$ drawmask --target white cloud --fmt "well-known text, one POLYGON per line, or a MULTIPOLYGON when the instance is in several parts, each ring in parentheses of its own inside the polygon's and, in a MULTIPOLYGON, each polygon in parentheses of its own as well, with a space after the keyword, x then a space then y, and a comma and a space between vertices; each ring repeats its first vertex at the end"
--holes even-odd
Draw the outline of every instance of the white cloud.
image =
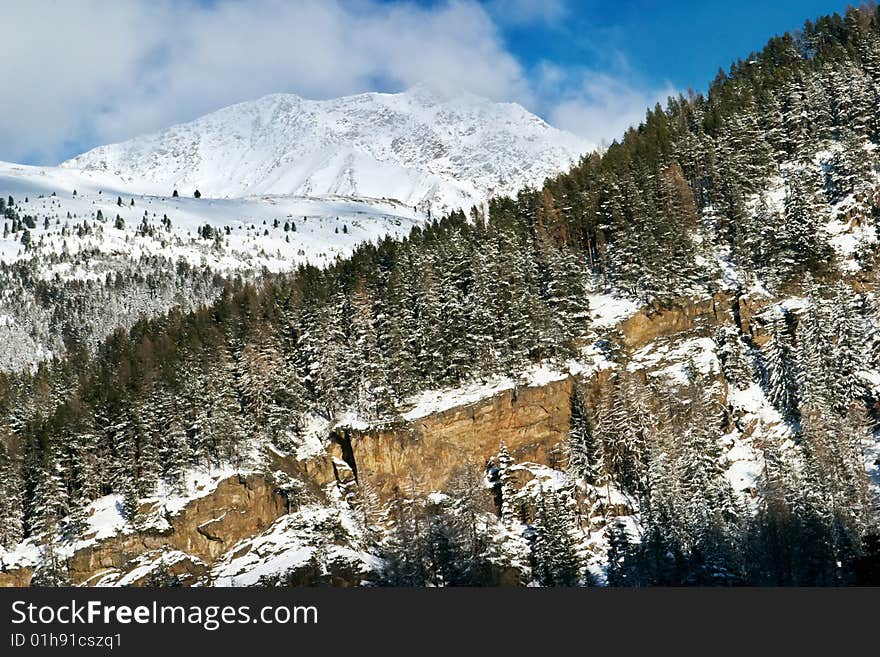
MULTIPOLYGON (((661 88, 647 88, 629 81, 626 75, 614 75, 592 71, 580 71, 578 82, 563 90, 548 111, 548 120, 558 127, 575 133, 598 145, 606 144, 615 139, 619 139, 630 126, 636 126, 644 120, 647 109, 659 102, 664 106, 668 97, 677 93, 673 86, 668 84, 661 88)), ((560 72, 551 66, 549 70, 549 77, 559 83, 560 72)))
POLYGON ((0 118, 0 160, 54 163, 87 147, 128 138, 193 118, 222 106, 276 92, 292 92, 316 99, 378 89, 402 89, 423 81, 446 91, 463 89, 497 100, 518 101, 556 124, 597 142, 617 135, 630 120, 638 121, 655 96, 598 73, 573 78, 570 72, 547 63, 529 74, 506 48, 498 25, 556 20, 567 10, 562 0, 540 3, 512 0, 481 5, 473 0, 450 0, 429 6, 366 0, 217 0, 207 3, 190 0, 128 0, 122 3, 99 0, 20 0, 4 3, 4 35, 0 42, 0 94, 4 97, 0 118))
POLYGON ((0 42, 0 60, 16 64, 0 67, 0 88, 4 96, 4 110, 0 115, 0 159, 16 160, 28 157, 50 162, 67 154, 71 144, 117 140, 194 117, 227 104, 285 90, 318 98, 388 87, 404 88, 424 80, 442 89, 464 89, 496 99, 531 101, 521 66, 503 47, 497 28, 485 10, 472 1, 455 0, 429 8, 412 5, 391 5, 372 0, 298 0, 294 2, 279 0, 223 0, 207 5, 167 0, 134 0, 110 4, 99 0, 23 1, 4 6, 5 37, 0 42))

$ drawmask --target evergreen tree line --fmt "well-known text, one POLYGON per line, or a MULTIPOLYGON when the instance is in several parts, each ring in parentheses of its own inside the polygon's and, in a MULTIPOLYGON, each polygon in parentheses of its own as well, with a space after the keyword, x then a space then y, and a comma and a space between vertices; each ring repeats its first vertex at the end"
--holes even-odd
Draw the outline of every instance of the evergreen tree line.
MULTIPOLYGON (((823 226, 831 216, 832 206, 845 217, 871 222, 875 217, 873 192, 878 165, 875 147, 880 136, 876 109, 880 92, 880 19, 874 4, 806 23, 802 31, 771 39, 764 49, 720 72, 707 93, 669 98, 666 108, 656 105, 640 126, 631 129, 602 155, 594 153, 569 172, 552 179, 531 202, 558 238, 577 244, 607 283, 650 302, 705 288, 716 276, 713 251, 724 253, 749 276, 758 275, 771 290, 795 282, 807 271, 818 275, 829 270, 831 251, 823 226), (767 191, 772 176, 782 177, 781 210, 767 191)), ((872 264, 869 253, 861 264, 872 264)))
POLYGON ((684 363, 688 382, 684 390, 632 370, 625 358, 616 372, 593 393, 576 382, 572 388, 565 474, 567 486, 541 489, 531 499, 517 487, 514 461, 503 444, 486 473, 494 491, 494 504, 487 503, 486 482, 454 487, 449 503, 438 507, 418 498, 416 488, 394 502, 390 535, 383 554, 390 564, 382 582, 398 585, 497 585, 504 565, 517 572, 511 581, 557 587, 591 584, 581 546, 591 519, 583 517, 575 501, 579 488, 593 518, 604 515, 609 586, 694 585, 831 585, 876 584, 880 557, 880 519, 864 465, 862 447, 873 440, 873 422, 866 412, 875 402, 859 373, 867 366, 875 367, 877 311, 843 282, 825 287, 806 275, 804 303, 797 316, 774 306, 765 312, 762 347, 734 326, 719 326, 714 339, 721 370, 702 374, 693 363, 684 363), (722 404, 725 389, 745 391, 757 385, 788 431, 782 436, 769 425, 758 425, 753 443, 762 464, 760 476, 746 496, 735 491, 727 477, 725 455, 730 432, 743 431, 733 408, 722 404), (621 496, 627 500, 639 528, 638 539, 622 517, 621 496), (460 508, 494 512, 502 531, 492 531, 481 513, 461 513, 460 508), (475 568, 463 577, 455 568, 475 568))
POLYGON ((617 489, 635 501, 643 536, 635 543, 614 518, 609 521, 608 582, 612 585, 752 584, 759 585, 836 585, 875 582, 864 575, 879 563, 877 506, 864 465, 863 447, 873 441, 874 422, 866 412, 875 402, 858 373, 869 363, 876 315, 843 282, 827 291, 808 278, 806 282, 806 305, 797 317, 783 318, 776 307, 768 311, 766 344, 759 348, 734 327, 720 327, 715 339, 724 385, 744 391, 757 382, 789 430, 786 438, 762 425, 754 442, 764 466, 750 502, 735 493, 725 476, 723 437, 739 429, 733 409, 722 407, 719 384, 689 367, 689 389, 679 393, 622 368, 608 383, 590 411, 579 389, 573 390, 568 475, 591 486, 599 499, 617 489))
MULTIPOLYGON (((162 481, 177 487, 188 464, 240 463, 247 440, 262 437, 288 449, 309 412, 331 418, 352 410, 373 421, 394 421, 397 406, 413 392, 495 373, 515 374, 527 363, 570 356, 588 334, 586 280, 594 272, 610 286, 650 302, 709 288, 717 277, 712 250, 725 249, 734 262, 775 289, 800 280, 809 272, 821 278, 835 274, 823 226, 833 203, 861 221, 873 213, 872 180, 880 131, 874 109, 880 96, 880 21, 876 7, 868 6, 808 23, 801 33, 772 39, 764 50, 720 73, 707 94, 672 98, 608 149, 534 190, 491 202, 488 217, 455 213, 400 240, 368 245, 323 271, 306 265, 290 276, 268 277, 258 285, 230 281, 216 303, 193 312, 175 311, 115 333, 98 347, 74 341, 67 355, 30 373, 0 375, 1 465, 0 542, 6 545, 44 530, 76 533, 82 520, 74 516, 62 527, 61 518, 100 494, 123 493, 128 513, 162 481), (784 200, 779 210, 765 189, 773 175, 782 177, 784 200), (809 160, 825 148, 830 153, 819 174, 809 160)), ((858 322, 810 303, 804 317, 770 322, 770 339, 762 349, 737 338, 725 347, 733 360, 724 367, 760 375, 767 394, 795 436, 795 451, 768 443, 758 514, 744 513, 725 482, 718 459, 725 412, 698 385, 679 401, 624 372, 616 376, 593 418, 582 403, 569 468, 598 491, 612 486, 637 499, 646 538, 637 546, 612 522, 610 582, 642 583, 768 582, 826 583, 847 581, 850 565, 863 557, 873 521, 856 444, 867 426, 858 376, 858 322)), ((527 545, 536 578, 545 583, 584 581, 583 564, 568 543, 570 499, 550 491, 530 522, 527 545)), ((431 552, 476 553, 439 519, 432 539, 400 543, 421 553, 401 558, 401 581, 450 581, 477 576, 443 571, 431 552)), ((402 507, 397 525, 415 527, 421 514, 402 507)), ((513 527, 517 512, 503 507, 501 520, 513 527)))
POLYGON ((572 250, 554 245, 535 222, 513 225, 467 220, 459 213, 416 232, 407 239, 363 246, 355 256, 325 270, 305 266, 294 276, 266 279, 260 286, 230 283, 217 303, 191 314, 178 309, 163 318, 139 322, 130 331, 118 330, 94 353, 74 342, 66 358, 39 367, 34 373, 0 375, 4 468, 9 471, 0 484, 5 499, 0 537, 7 546, 28 535, 57 530, 75 535, 82 525, 75 517, 60 528, 61 518, 99 496, 113 492, 124 495, 126 512, 134 517, 138 498, 154 493, 159 483, 178 489, 187 466, 242 462, 253 440, 267 440, 288 449, 310 413, 332 419, 351 410, 373 421, 394 421, 397 405, 412 393, 434 385, 452 385, 473 377, 517 372, 529 362, 571 356, 589 329, 586 290, 587 266, 572 250))
POLYGON ((143 316, 164 312, 173 304, 186 311, 213 301, 224 287, 224 280, 206 267, 194 267, 181 259, 176 263, 162 256, 144 255, 130 262, 120 262, 94 249, 83 249, 74 254, 64 252, 25 258, 10 264, 0 263, 0 288, 6 292, 0 299, 0 314, 6 319, 0 323, 0 369, 15 371, 53 355, 63 355, 70 347, 92 350, 119 327, 129 328, 143 316), (47 275, 47 267, 87 272, 82 278, 65 278, 58 274, 47 275))

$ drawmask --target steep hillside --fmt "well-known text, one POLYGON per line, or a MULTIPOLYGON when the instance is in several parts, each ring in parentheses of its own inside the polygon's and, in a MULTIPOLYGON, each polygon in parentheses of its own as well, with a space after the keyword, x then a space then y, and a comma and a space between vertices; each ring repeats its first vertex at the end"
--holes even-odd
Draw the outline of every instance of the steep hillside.
POLYGON ((88 511, 114 516, 110 540, 146 546, 107 566, 106 583, 136 583, 157 564, 156 582, 292 585, 315 583, 412 585, 876 585, 880 561, 880 360, 878 283, 880 155, 880 11, 872 5, 805 24, 803 32, 778 38, 716 79, 707 95, 673 98, 601 155, 596 153, 537 189, 491 200, 486 214, 456 212, 412 230, 406 239, 359 245, 348 258, 225 288, 211 307, 139 322, 91 350, 72 344, 68 358, 26 374, 0 376, 0 541, 9 578, 52 586, 81 580, 76 542, 96 539, 88 511), (241 496, 212 508, 194 503, 190 481, 232 471, 270 494, 266 527, 247 526, 237 533, 241 496), (188 508, 198 517, 178 534, 174 519, 188 508))
POLYGON ((0 257, 0 370, 16 370, 64 353, 69 345, 94 346, 114 330, 173 309, 192 310, 215 299, 227 279, 239 277, 249 280, 268 272, 291 271, 304 264, 324 266, 350 254, 357 244, 405 235, 449 208, 481 206, 493 195, 514 193, 570 166, 587 148, 577 138, 554 129, 516 105, 492 103, 470 95, 445 98, 420 87, 401 94, 368 94, 327 101, 309 101, 290 95, 277 95, 219 110, 198 120, 122 144, 101 147, 54 168, 0 163, 0 192, 5 210, 0 257))

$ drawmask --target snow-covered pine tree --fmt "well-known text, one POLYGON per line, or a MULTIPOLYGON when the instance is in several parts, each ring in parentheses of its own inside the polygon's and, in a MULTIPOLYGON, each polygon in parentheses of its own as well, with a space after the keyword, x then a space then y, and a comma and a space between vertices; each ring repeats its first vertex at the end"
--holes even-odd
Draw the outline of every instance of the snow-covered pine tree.
POLYGON ((160 448, 160 456, 164 469, 163 475, 170 486, 172 491, 179 494, 184 492, 186 484, 185 479, 185 474, 191 463, 192 457, 188 438, 182 419, 176 412, 169 422, 166 435, 160 448))
POLYGON ((68 497, 63 478, 63 473, 59 464, 59 449, 56 443, 50 440, 46 445, 42 457, 42 462, 37 474, 30 513, 30 534, 43 536, 50 542, 54 542, 60 527, 60 522, 67 512, 68 506, 68 497))
POLYGON ((122 485, 121 492, 122 498, 121 503, 123 516, 129 521, 135 524, 137 520, 137 515, 140 504, 140 499, 137 488, 136 481, 128 480, 122 485))
POLYGON ((605 530, 608 547, 606 555, 607 566, 606 571, 606 585, 612 587, 619 587, 634 586, 636 583, 631 560, 633 556, 629 537, 625 526, 620 518, 614 517, 606 526, 605 530))
POLYGON ((781 250, 780 257, 790 275, 820 270, 828 261, 831 254, 826 233, 823 226, 827 208, 817 197, 820 185, 815 172, 812 168, 806 167, 787 176, 784 215, 784 221, 779 237, 781 250))
POLYGON ((852 403, 861 399, 865 393, 865 385, 860 376, 867 358, 865 346, 867 341, 860 313, 860 300, 846 283, 838 281, 832 308, 826 313, 830 320, 833 339, 829 341, 831 350, 830 359, 832 363, 833 380, 832 387, 834 402, 838 412, 844 412, 852 403))
POLYGON ((571 503, 565 492, 552 489, 540 489, 535 519, 533 545, 534 573, 539 583, 544 586, 577 586, 581 581, 581 562, 574 536, 575 529, 571 503))
POLYGON ((804 287, 808 304, 799 318, 796 332, 797 342, 797 360, 798 394, 800 403, 825 406, 830 402, 832 393, 832 380, 834 376, 831 352, 830 318, 828 314, 828 308, 821 298, 818 287, 808 272, 804 279, 804 287))
POLYGON ((352 351, 352 368, 355 374, 355 403, 358 410, 371 420, 376 420, 384 417, 392 406, 391 393, 384 373, 390 369, 382 359, 378 346, 375 316, 373 310, 371 297, 365 289, 361 288, 352 295, 351 302, 352 321, 350 342, 352 351))
POLYGON ((605 473, 604 458, 599 443, 594 433, 590 416, 586 406, 583 392, 578 382, 573 382, 570 398, 570 424, 568 440, 568 473, 575 479, 582 480, 588 484, 599 487, 603 486, 605 473))
POLYGON ((679 465, 676 469, 679 473, 683 507, 680 520, 686 529, 688 545, 698 550, 705 567, 712 569, 721 568, 725 555, 726 542, 729 536, 735 536, 740 509, 721 462, 722 451, 720 429, 722 413, 717 403, 712 397, 712 388, 707 381, 694 380, 690 393, 688 428, 683 434, 681 448, 678 453, 679 465))
POLYGON ((35 569, 30 582, 30 586, 43 588, 58 587, 65 587, 71 585, 66 566, 62 561, 58 555, 54 541, 49 541, 43 545, 40 551, 40 562, 37 568, 35 569))
POLYGON ((780 255, 783 245, 780 239, 782 232, 783 219, 780 214, 770 202, 766 194, 760 194, 747 227, 744 247, 750 251, 752 266, 769 290, 776 291, 786 276, 787 268, 781 260, 780 255))
POLYGON ((23 539, 23 495, 24 489, 19 460, 17 456, 8 454, 0 441, 0 547, 11 549, 23 539))
POLYGON ((516 498, 516 488, 513 481, 513 471, 514 461, 502 440, 496 460, 497 470, 498 494, 500 498, 500 518, 505 525, 512 526, 518 522, 518 516, 516 498))
POLYGON ((603 442, 609 449, 611 473, 622 491, 638 496, 644 489, 647 470, 647 441, 652 429, 651 415, 647 406, 647 391, 638 376, 622 368, 620 373, 614 378, 609 399, 611 409, 606 418, 614 428, 610 438, 604 438, 603 442))
POLYGON ((763 349, 766 370, 768 374, 767 388, 769 399, 786 420, 793 420, 797 418, 799 398, 798 399, 797 373, 787 329, 783 318, 778 312, 772 312, 769 322, 769 339, 763 349))
POLYGON ((378 356, 375 360, 385 364, 381 378, 388 390, 384 391, 383 412, 392 411, 396 406, 409 392, 409 387, 413 374, 412 356, 406 348, 405 327, 411 325, 406 321, 407 310, 404 306, 404 285, 396 268, 392 272, 382 271, 380 283, 373 298, 374 318, 374 326, 378 356))

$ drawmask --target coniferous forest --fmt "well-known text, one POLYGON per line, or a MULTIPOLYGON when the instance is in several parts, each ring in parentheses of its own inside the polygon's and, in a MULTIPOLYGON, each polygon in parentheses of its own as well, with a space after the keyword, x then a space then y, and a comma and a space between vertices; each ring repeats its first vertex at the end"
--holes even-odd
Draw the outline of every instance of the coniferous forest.
MULTIPOLYGON (((166 262, 143 265, 166 274, 119 273, 133 289, 194 289, 191 305, 129 323, 110 333, 88 327, 92 297, 77 286, 44 290, 64 297, 58 311, 66 318, 64 350, 30 370, 0 372, 0 545, 10 550, 28 538, 48 536, 70 541, 84 533, 86 505, 106 495, 120 495, 125 516, 135 523, 142 499, 182 488, 190 468, 252 467, 262 453, 293 454, 315 420, 341 427, 352 418, 377 430, 402 426, 409 402, 423 391, 454 388, 583 360, 587 351, 604 362, 600 375, 572 376, 567 439, 558 446, 557 486, 522 486, 523 467, 502 442, 490 463, 463 463, 439 502, 414 482, 383 501, 372 495, 363 473, 356 501, 366 549, 382 564, 365 579, 376 585, 492 585, 510 582, 548 586, 755 585, 851 585, 880 583, 880 541, 876 473, 880 355, 880 305, 877 300, 880 199, 880 9, 867 5, 808 23, 719 72, 706 94, 671 97, 622 138, 536 189, 432 220, 403 238, 367 243, 327 267, 304 265, 294 272, 223 280, 166 262), (639 371, 639 354, 613 326, 593 322, 595 298, 627 298, 651 314, 724 292, 738 310, 742 299, 766 299, 747 325, 738 315, 700 336, 717 357, 718 371, 687 361, 684 378, 675 382, 639 371), (759 473, 746 493, 733 487, 727 475, 731 437, 748 433, 733 401, 751 396, 765 400, 762 435, 752 438, 759 473), (598 530, 583 514, 601 518, 601 554, 585 549, 584 534, 598 530), (861 237, 847 250, 829 227, 841 224, 861 237)), ((64 563, 47 540, 33 584, 67 585, 64 563)), ((265 586, 302 583, 283 573, 260 580, 265 586)), ((12 202, 2 209, 17 231, 22 220, 12 202)), ((303 491, 287 486, 293 505, 303 491)))

